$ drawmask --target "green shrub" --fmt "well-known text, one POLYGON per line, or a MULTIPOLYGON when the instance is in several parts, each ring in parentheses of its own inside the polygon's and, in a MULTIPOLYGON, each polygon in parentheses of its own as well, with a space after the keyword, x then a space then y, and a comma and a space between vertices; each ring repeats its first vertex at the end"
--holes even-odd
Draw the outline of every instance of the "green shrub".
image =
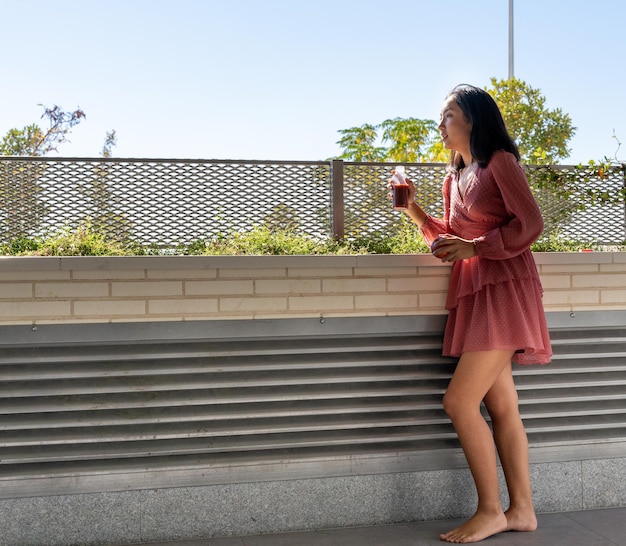
POLYGON ((199 240, 177 247, 173 254, 184 255, 297 255, 334 254, 337 249, 337 245, 334 241, 326 240, 317 240, 305 235, 286 230, 272 230, 265 226, 254 228, 247 233, 236 232, 220 235, 208 240, 199 240))
MULTIPOLYGON (((161 249, 154 245, 146 247, 131 241, 109 241, 104 233, 85 223, 73 229, 68 227, 42 238, 17 238, 4 245, 0 245, 0 255, 71 256, 121 256, 144 255, 338 255, 371 254, 424 254, 430 252, 419 231, 408 219, 403 219, 392 234, 374 233, 366 236, 335 241, 331 239, 318 239, 288 230, 274 230, 264 226, 256 227, 246 233, 236 232, 224 234, 205 240, 199 240, 171 249, 161 249)), ((565 252, 589 249, 597 251, 608 250, 624 250, 624 246, 607 248, 593 242, 566 240, 557 232, 553 232, 532 245, 531 249, 536 252, 565 252)))
POLYGON ((589 241, 577 241, 564 238, 560 231, 556 230, 543 237, 531 245, 531 250, 535 252, 569 252, 587 250, 592 250, 597 251, 601 249, 597 242, 589 241))
POLYGON ((385 254, 423 253, 430 252, 416 228, 405 221, 396 232, 389 235, 377 233, 357 238, 348 238, 338 241, 330 239, 317 239, 288 230, 274 230, 264 226, 258 226, 245 233, 236 232, 218 236, 209 240, 199 240, 178 247, 173 254, 192 255, 300 255, 385 254))
POLYGON ((89 223, 85 223, 74 229, 67 226, 59 231, 40 238, 27 238, 23 237, 16 239, 5 245, 0 246, 0 253, 4 255, 62 256, 102 256, 125 255, 141 255, 145 253, 140 245, 107 240, 104 234, 96 230, 89 223))

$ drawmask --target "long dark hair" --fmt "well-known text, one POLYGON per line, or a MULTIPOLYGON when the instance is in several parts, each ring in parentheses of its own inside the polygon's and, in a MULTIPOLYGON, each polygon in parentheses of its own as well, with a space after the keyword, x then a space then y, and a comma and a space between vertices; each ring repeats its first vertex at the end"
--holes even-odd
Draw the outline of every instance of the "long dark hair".
MULTIPOLYGON (((494 152, 498 150, 504 150, 513 154, 519 162, 520 155, 516 144, 507 131, 502 115, 494 99, 484 90, 468 84, 462 84, 457 86, 449 93, 448 98, 453 96, 467 119, 471 123, 470 144, 470 150, 473 158, 480 167, 486 167, 494 152)), ((451 156, 450 167, 456 171, 466 166, 459 152, 453 152, 451 156)))

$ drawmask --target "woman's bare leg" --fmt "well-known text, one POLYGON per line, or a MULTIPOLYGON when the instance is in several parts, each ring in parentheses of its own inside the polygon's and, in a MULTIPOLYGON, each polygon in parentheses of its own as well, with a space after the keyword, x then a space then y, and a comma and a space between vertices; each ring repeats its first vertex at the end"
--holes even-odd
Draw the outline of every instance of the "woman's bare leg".
POLYGON ((464 543, 477 542, 495 534, 505 531, 508 527, 508 522, 501 505, 499 493, 496 454, 492 432, 480 411, 480 404, 499 378, 505 368, 510 367, 513 351, 503 350, 493 350, 481 352, 467 352, 461 356, 444 397, 444 408, 453 423, 463 449, 476 486, 478 497, 478 506, 474 515, 461 526, 441 535, 439 539, 454 543, 464 543))
POLYGON ((505 513, 507 517, 508 530, 521 531, 534 531, 537 527, 537 521, 533 506, 529 471, 528 444, 527 436, 519 412, 518 397, 513 378, 511 366, 507 366, 487 394, 484 401, 492 420, 493 431, 496 445, 509 491, 510 507, 505 513))

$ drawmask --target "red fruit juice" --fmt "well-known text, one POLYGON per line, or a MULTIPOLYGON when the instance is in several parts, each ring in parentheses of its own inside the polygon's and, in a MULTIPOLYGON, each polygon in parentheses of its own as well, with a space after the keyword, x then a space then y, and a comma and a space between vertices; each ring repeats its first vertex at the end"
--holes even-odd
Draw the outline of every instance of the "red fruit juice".
POLYGON ((393 183, 393 196, 392 201, 394 210, 404 210, 408 208, 409 192, 409 185, 405 183, 403 184, 393 183))
POLYGON ((405 177, 405 170, 403 166, 398 166, 393 170, 392 187, 392 202, 394 210, 406 210, 409 205, 409 186, 405 177))

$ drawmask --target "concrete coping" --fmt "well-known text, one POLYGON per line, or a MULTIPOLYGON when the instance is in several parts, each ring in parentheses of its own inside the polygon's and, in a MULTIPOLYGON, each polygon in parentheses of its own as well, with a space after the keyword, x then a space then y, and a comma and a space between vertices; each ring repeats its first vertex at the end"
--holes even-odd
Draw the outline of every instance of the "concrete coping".
MULTIPOLYGON (((450 267, 429 254, 402 255, 320 255, 258 256, 67 256, 59 257, 25 256, 0 256, 0 271, 117 270, 150 269, 180 269, 189 270, 222 268, 245 269, 364 267, 450 267)), ((595 264, 626 263, 626 252, 542 252, 533 254, 538 265, 579 264, 595 264)))

